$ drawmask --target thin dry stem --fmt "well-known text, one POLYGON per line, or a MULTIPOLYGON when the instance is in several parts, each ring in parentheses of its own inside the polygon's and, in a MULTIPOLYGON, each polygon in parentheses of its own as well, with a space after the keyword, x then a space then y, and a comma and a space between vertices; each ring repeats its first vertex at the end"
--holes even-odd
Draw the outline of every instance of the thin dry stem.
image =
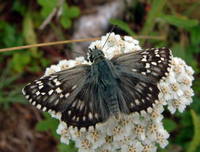
MULTIPOLYGON (((97 38, 89 38, 74 40, 68 40, 53 42, 41 43, 29 45, 20 46, 16 47, 6 48, 0 49, 0 53, 3 52, 7 52, 17 50, 32 48, 37 47, 42 47, 47 46, 58 45, 71 43, 80 42, 93 41, 101 39, 99 37, 97 38)), ((135 36, 132 38, 139 39, 150 39, 161 40, 165 40, 165 37, 161 36, 135 36)))

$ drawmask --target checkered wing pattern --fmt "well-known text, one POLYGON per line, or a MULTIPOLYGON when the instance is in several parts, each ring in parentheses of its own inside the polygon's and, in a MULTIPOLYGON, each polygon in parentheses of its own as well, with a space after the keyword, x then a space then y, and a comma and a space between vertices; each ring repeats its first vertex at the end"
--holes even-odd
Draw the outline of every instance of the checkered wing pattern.
POLYGON ((91 74, 90 69, 91 71, 91 66, 87 65, 80 65, 82 66, 77 66, 73 68, 54 73, 48 76, 43 77, 31 83, 24 87, 22 91, 25 96, 29 101, 30 103, 43 111, 54 112, 52 113, 61 112, 61 119, 66 122, 66 124, 70 126, 74 126, 79 128, 83 127, 87 128, 90 126, 95 126, 96 123, 104 121, 108 118, 108 111, 105 106, 102 98, 103 96, 101 87, 94 83, 93 84, 94 78, 91 74))
POLYGON ((127 104, 128 109, 121 109, 122 112, 126 113, 135 112, 139 112, 143 110, 148 111, 158 99, 159 90, 157 86, 158 82, 163 78, 167 76, 169 72, 171 63, 171 51, 166 48, 160 48, 156 49, 154 48, 133 52, 113 57, 111 60, 119 74, 119 86, 121 94, 119 97, 119 102, 121 101, 127 104))

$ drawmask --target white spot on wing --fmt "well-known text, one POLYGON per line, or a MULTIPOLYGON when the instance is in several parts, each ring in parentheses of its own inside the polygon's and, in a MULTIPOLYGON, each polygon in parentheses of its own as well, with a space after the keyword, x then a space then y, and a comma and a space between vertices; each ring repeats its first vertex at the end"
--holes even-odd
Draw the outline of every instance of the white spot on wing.
POLYGON ((34 83, 38 84, 41 84, 42 82, 39 80, 34 83))
POLYGON ((148 68, 147 73, 151 73, 151 72, 148 68))
POLYGON ((84 107, 85 103, 84 105, 84 102, 82 102, 79 108, 80 110, 81 111, 84 107))
POLYGON ((39 109, 41 109, 41 105, 39 104, 38 103, 36 107, 39 109))
POLYGON ((24 96, 28 99, 30 96, 28 95, 24 96))
POLYGON ((71 115, 71 110, 69 110, 68 113, 68 115, 71 115))
POLYGON ((59 99, 57 99, 54 103, 54 105, 57 105, 59 101, 59 99))
POLYGON ((48 109, 45 107, 43 107, 42 111, 46 111, 48 109))
POLYGON ((141 104, 140 103, 138 99, 135 99, 136 106, 137 105, 141 104))
POLYGON ((95 115, 94 115, 97 120, 98 118, 98 114, 96 112, 95 115))
POLYGON ((134 107, 134 105, 131 101, 131 105, 130 103, 131 107, 134 107))
POLYGON ((157 63, 155 62, 151 62, 152 65, 157 65, 157 63))
POLYGON ((40 93, 38 90, 36 93, 37 97, 40 93))
POLYGON ((76 116, 74 116, 73 115, 72 120, 75 120, 76 118, 76 116))
POLYGON ((41 89, 45 86, 41 85, 38 85, 40 86, 37 88, 41 89))
POLYGON ((73 91, 77 86, 78 85, 74 85, 72 88, 73 91))
POLYGON ((90 113, 89 111, 88 116, 91 121, 93 118, 93 116, 91 112, 90 113))
POLYGON ((67 93, 65 94, 65 98, 66 98, 71 94, 67 93))
POLYGON ((60 98, 63 98, 65 96, 62 94, 60 94, 60 98))
POLYGON ((134 72, 138 71, 136 69, 132 69, 133 73, 134 72))
POLYGON ((78 101, 74 101, 72 104, 72 107, 76 107, 75 106, 77 102, 78 101))
POLYGON ((145 68, 150 68, 150 64, 148 63, 146 63, 145 68))
POLYGON ((58 87, 56 90, 57 93, 61 93, 63 91, 58 87))
POLYGON ((146 62, 147 62, 147 59, 143 57, 141 61, 146 62))
POLYGON ((78 122, 80 118, 78 116, 76 119, 77 123, 78 122))
POLYGON ((24 88, 22 90, 23 95, 25 95, 26 94, 24 88))
POLYGON ((53 80, 56 86, 58 86, 62 83, 59 81, 58 80, 58 79, 55 79, 53 80))
POLYGON ((151 98, 153 96, 149 93, 146 95, 149 96, 151 98))
POLYGON ((145 72, 141 72, 141 74, 146 75, 146 73, 145 72))
POLYGON ((52 88, 48 93, 50 96, 53 92, 53 91, 52 88))

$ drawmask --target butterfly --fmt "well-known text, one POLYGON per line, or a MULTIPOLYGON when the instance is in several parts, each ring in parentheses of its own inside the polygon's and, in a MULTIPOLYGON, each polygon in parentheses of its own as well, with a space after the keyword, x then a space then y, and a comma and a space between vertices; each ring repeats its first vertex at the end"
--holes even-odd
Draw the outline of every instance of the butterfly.
POLYGON ((98 123, 104 122, 112 116, 120 113, 129 114, 136 112, 147 111, 152 108, 155 103, 158 99, 158 95, 160 92, 157 86, 160 80, 168 75, 171 63, 172 54, 170 50, 166 48, 154 48, 126 53, 115 56, 110 60, 106 58, 102 50, 96 47, 88 50, 88 60, 93 64, 89 65, 83 64, 42 77, 27 85, 23 89, 23 93, 31 104, 44 111, 52 112, 52 111, 61 113, 61 120, 65 122, 69 126, 77 127, 78 128, 94 126, 98 123))

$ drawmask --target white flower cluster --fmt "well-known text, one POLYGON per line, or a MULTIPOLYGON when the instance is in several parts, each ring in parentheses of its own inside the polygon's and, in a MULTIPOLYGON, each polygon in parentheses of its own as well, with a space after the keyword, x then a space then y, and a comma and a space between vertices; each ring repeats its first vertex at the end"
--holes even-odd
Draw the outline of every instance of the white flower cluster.
MULTIPOLYGON (((169 110, 172 114, 177 110, 181 112, 185 109, 186 105, 189 105, 192 101, 193 91, 191 88, 193 77, 194 72, 191 67, 187 66, 184 61, 179 58, 173 57, 172 60, 172 66, 168 76, 158 84, 159 90, 160 88, 159 100, 151 111, 138 113, 133 113, 129 115, 122 115, 120 119, 117 119, 112 117, 107 121, 105 123, 97 124, 95 128, 91 127, 86 131, 83 127, 80 131, 79 129, 70 127, 68 128, 64 122, 60 121, 57 131, 57 133, 61 135, 61 142, 68 144, 70 140, 75 141, 75 145, 79 150, 79 152, 156 152, 157 150, 156 144, 163 148, 168 144, 168 140, 167 140, 169 136, 168 132, 164 129, 162 121, 163 117, 162 113, 164 110, 164 105, 168 105, 167 106, 169 110)), ((125 36, 123 40, 119 35, 111 34, 103 49, 105 56, 109 59, 118 54, 130 52, 137 50, 141 50, 141 48, 138 41, 130 37, 126 37, 125 36)), ((74 60, 66 60, 60 61, 58 65, 54 65, 47 69, 45 75, 48 75, 58 71, 62 70, 81 64, 90 64, 83 57, 79 57, 74 60)), ((95 45, 97 48, 101 48, 104 44, 107 38, 108 34, 102 37, 102 39, 91 43, 90 48, 94 48, 95 45)), ((59 113, 52 115, 60 120, 60 114, 59 113)))
POLYGON ((159 98, 165 101, 168 106, 169 111, 173 114, 174 113, 175 113, 177 109, 179 112, 183 112, 185 109, 187 105, 191 104, 192 100, 192 96, 194 95, 192 88, 191 89, 192 84, 194 71, 193 70, 190 66, 187 66, 185 62, 182 59, 175 57, 172 59, 172 67, 167 78, 159 83, 159 88, 161 91, 160 95, 159 93, 159 98))

